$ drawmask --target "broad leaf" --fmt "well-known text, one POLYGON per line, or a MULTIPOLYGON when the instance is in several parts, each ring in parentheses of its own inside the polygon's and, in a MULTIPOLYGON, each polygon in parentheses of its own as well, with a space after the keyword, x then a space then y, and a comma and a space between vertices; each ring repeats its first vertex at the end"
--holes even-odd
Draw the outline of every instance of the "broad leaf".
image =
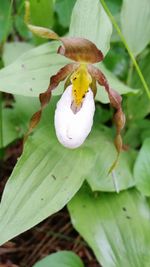
MULTIPOLYGON (((117 152, 113 143, 111 132, 107 132, 107 128, 104 128, 97 126, 92 130, 90 137, 86 140, 86 145, 93 148, 94 155, 93 160, 94 164, 92 169, 87 178, 87 180, 93 191, 115 191, 114 181, 112 174, 108 174, 109 169, 114 161, 117 152)), ((133 171, 133 167, 136 154, 133 150, 129 149, 131 150, 125 152, 121 152, 120 158, 116 168, 113 173, 115 177, 116 183, 118 185, 118 189, 121 190, 134 186, 133 171)))
POLYGON ((121 14, 122 30, 125 38, 130 48, 136 57, 143 50, 149 42, 150 40, 150 1, 148 0, 142 0, 144 1, 138 0, 124 0, 123 3, 121 14))
POLYGON ((63 57, 57 54, 56 53, 59 44, 55 42, 51 42, 53 43, 43 45, 33 49, 23 55, 19 58, 12 64, 8 66, 0 71, 0 90, 6 92, 22 95, 29 96, 38 96, 40 92, 45 91, 49 84, 50 77, 55 74, 58 70, 69 61, 63 57))
POLYGON ((3 145, 4 147, 16 139, 23 137, 23 136, 27 130, 29 122, 29 120, 33 114, 37 110, 39 106, 39 102, 37 98, 32 98, 20 96, 15 96, 15 101, 12 105, 12 108, 9 108, 3 107, 2 116, 3 114, 3 145))
POLYGON ((62 147, 58 142, 55 135, 53 126, 54 106, 54 102, 50 109, 45 114, 45 118, 43 118, 43 123, 44 127, 36 130, 35 134, 29 138, 25 146, 23 154, 17 164, 6 186, 2 197, 2 201, 0 207, 0 244, 1 244, 32 227, 50 215, 61 209, 72 197, 79 189, 90 170, 92 157, 90 153, 90 149, 86 147, 73 150, 69 150, 62 147))
POLYGON ((134 188, 119 194, 113 193, 105 193, 95 194, 90 191, 87 187, 83 187, 71 201, 69 204, 69 209, 74 227, 85 239, 93 250, 98 260, 102 265, 104 267, 142 267, 149 267, 150 259, 150 215, 148 203, 147 203, 145 198, 138 193, 134 188))
POLYGON ((149 119, 145 119, 141 120, 137 120, 132 122, 133 123, 128 125, 128 129, 124 135, 124 141, 126 144, 130 144, 131 147, 136 148, 139 150, 139 148, 142 144, 144 140, 150 136, 150 124, 149 119))
POLYGON ((74 253, 69 251, 61 251, 52 254, 44 258, 35 264, 33 267, 84 267, 83 263, 82 262, 78 256, 74 253))
POLYGON ((33 45, 30 44, 26 42, 9 42, 5 44, 3 50, 3 56, 2 54, 4 65, 6 66, 12 63, 20 56, 24 53, 28 51, 33 48, 33 45))
POLYGON ((142 193, 147 196, 150 196, 150 138, 146 138, 144 142, 142 147, 138 155, 134 168, 134 175, 137 188, 142 192, 140 193, 142 193))
POLYGON ((80 37, 86 38, 95 43, 100 50, 105 54, 106 54, 109 49, 110 45, 110 40, 112 32, 112 25, 99 0, 92 1, 90 0, 77 0, 77 1, 74 7, 71 19, 71 23, 70 28, 69 35, 73 37, 77 36, 80 37))

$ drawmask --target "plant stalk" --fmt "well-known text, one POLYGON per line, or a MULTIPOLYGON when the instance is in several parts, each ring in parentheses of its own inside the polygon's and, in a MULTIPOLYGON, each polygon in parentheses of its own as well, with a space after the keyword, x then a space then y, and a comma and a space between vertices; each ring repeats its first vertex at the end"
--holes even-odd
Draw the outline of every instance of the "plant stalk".
POLYGON ((117 23, 115 19, 111 13, 108 7, 105 2, 105 0, 100 0, 101 3, 104 9, 109 17, 117 32, 125 47, 128 52, 128 53, 139 76, 144 88, 147 95, 150 100, 150 91, 148 86, 141 71, 139 66, 135 58, 126 41, 117 23))

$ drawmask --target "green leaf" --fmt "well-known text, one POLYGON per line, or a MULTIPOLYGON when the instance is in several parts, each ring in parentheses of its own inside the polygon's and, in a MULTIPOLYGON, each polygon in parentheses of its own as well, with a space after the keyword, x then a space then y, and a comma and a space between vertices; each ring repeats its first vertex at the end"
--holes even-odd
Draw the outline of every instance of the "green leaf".
POLYGON ((72 13, 70 28, 69 35, 74 37, 75 36, 86 38, 90 40, 95 43, 100 50, 105 54, 108 52, 110 45, 110 40, 112 32, 112 25, 99 0, 92 1, 90 0, 77 0, 72 13))
POLYGON ((56 101, 52 101, 50 108, 45 111, 45 118, 43 115, 43 123, 40 128, 36 130, 34 134, 30 137, 26 143, 23 154, 17 164, 9 180, 6 185, 2 198, 0 209, 0 244, 1 244, 32 227, 54 213, 61 209, 72 197, 79 189, 90 170, 92 157, 89 148, 85 146, 74 150, 70 150, 63 147, 57 141, 54 130, 53 123, 54 112, 56 101))
MULTIPOLYGON (((57 49, 59 45, 58 42, 51 42, 51 43, 40 46, 37 48, 32 49, 24 54, 13 63, 0 71, 0 85, 1 91, 22 95, 29 96, 33 97, 34 96, 38 96, 42 92, 46 90, 48 86, 50 77, 55 74, 58 70, 69 62, 71 62, 68 59, 56 53, 57 49)), ((113 88, 122 93, 136 92, 122 83, 112 74, 103 66, 101 64, 100 68, 104 72, 113 88)), ((97 99, 105 103, 109 103, 108 98, 103 88, 100 90, 98 90, 97 99)), ((55 95, 62 93, 63 89, 63 85, 61 83, 54 92, 55 95)))
POLYGON ((3 117, 3 145, 4 147, 16 139, 23 137, 23 136, 27 130, 29 122, 29 120, 33 114, 38 108, 39 106, 39 102, 37 98, 32 98, 19 96, 15 96, 15 103, 13 103, 13 108, 7 108, 3 107, 3 113, 2 111, 3 117))
POLYGON ((5 43, 3 50, 3 55, 2 55, 4 63, 5 67, 6 66, 12 63, 20 56, 24 53, 28 51, 32 48, 33 48, 33 45, 30 44, 26 42, 7 42, 9 43, 5 43))
POLYGON ((24 20, 25 10, 25 1, 23 0, 16 0, 15 3, 15 16, 13 16, 13 20, 15 28, 15 29, 20 36, 24 38, 22 39, 29 39, 31 36, 31 34, 28 29, 26 25, 24 20))
MULTIPOLYGON (((118 92, 118 93, 122 95, 122 94, 126 94, 130 93, 134 95, 133 96, 137 94, 139 90, 137 89, 133 89, 130 87, 126 85, 118 79, 117 78, 114 74, 107 69, 104 64, 100 63, 98 66, 102 72, 103 72, 107 79, 111 87, 112 88, 118 92)), ((96 88, 98 88, 96 96, 96 100, 97 100, 103 103, 109 103, 108 95, 107 94, 104 88, 104 87, 99 86, 96 88)))
POLYGON ((137 120, 132 122, 130 125, 130 123, 126 126, 128 127, 127 130, 124 135, 124 140, 125 144, 129 144, 131 147, 136 148, 139 150, 139 146, 140 148, 144 140, 150 136, 150 124, 149 119, 144 119, 142 120, 137 120))
POLYGON ((83 187, 69 203, 69 209, 74 227, 83 237, 88 243, 93 250, 98 260, 103 267, 142 267, 149 267, 150 259, 150 215, 148 203, 145 198, 134 189, 122 192, 118 194, 114 193, 101 193, 98 195, 94 195, 87 187, 83 187))
MULTIPOLYGON (((45 27, 48 28, 52 28, 53 24, 53 0, 30 0, 31 10, 31 20, 32 24, 39 26, 45 27)), ((34 36, 35 39, 37 44, 47 42, 47 40, 42 38, 40 38, 36 36, 34 36)))
POLYGON ((143 51, 145 47, 146 47, 150 40, 150 1, 148 0, 142 0, 144 1, 138 0, 131 0, 133 1, 128 0, 124 0, 121 13, 121 17, 122 29, 124 36, 131 50, 134 54, 136 56, 143 51))
MULTIPOLYGON (((129 119, 133 121, 142 119, 147 115, 150 113, 150 101, 143 89, 143 87, 140 80, 138 75, 135 69, 133 71, 132 77, 131 86, 137 88, 141 88, 141 90, 135 95, 129 95, 126 101, 127 102, 126 109, 125 113, 126 113, 129 119)), ((150 87, 150 74, 149 76, 150 70, 150 63, 149 65, 150 59, 150 52, 148 53, 146 53, 140 58, 139 63, 140 68, 148 85, 149 89, 150 87)))
POLYGON ((104 60, 104 63, 106 67, 118 77, 122 79, 120 80, 126 80, 127 75, 128 71, 128 60, 129 62, 128 56, 124 47, 122 47, 122 43, 118 42, 116 43, 111 44, 111 48, 107 54, 104 60))
POLYGON ((55 10, 58 15, 59 20, 60 24, 64 27, 69 27, 71 17, 71 13, 74 5, 76 1, 77 0, 56 0, 55 5, 55 10))
POLYGON ((140 150, 138 154, 138 155, 134 168, 134 175, 137 188, 141 191, 141 193, 147 196, 150 196, 150 138, 146 138, 144 142, 141 149, 140 150))
POLYGON ((33 267, 84 267, 83 263, 82 262, 78 256, 74 253, 69 251, 61 251, 52 254, 44 258, 35 264, 33 267))
POLYGON ((118 14, 120 12, 122 3, 123 0, 112 0, 114 1, 110 0, 105 0, 105 1, 113 15, 118 14))
POLYGON ((5 41, 6 40, 12 26, 12 21, 10 17, 11 13, 11 2, 10 0, 6 0, 4 1, 0 1, 0 43, 5 41))
MULTIPOLYGON (((112 137, 110 131, 106 128, 102 128, 97 125, 93 129, 91 133, 90 138, 88 138, 86 142, 86 146, 93 148, 93 153, 94 155, 93 160, 94 164, 87 178, 87 180, 93 191, 115 191, 115 188, 113 179, 112 174, 107 174, 116 156, 116 150, 114 146, 112 137)), ((127 188, 131 187, 135 184, 134 181, 132 172, 136 154, 131 148, 128 152, 122 152, 117 166, 114 172, 115 177, 119 190, 127 189, 127 188)))
MULTIPOLYGON (((38 48, 35 48, 26 53, 19 58, 12 64, 8 66, 0 71, 0 89, 5 92, 33 97, 34 96, 38 96, 40 92, 42 92, 46 90, 49 84, 50 77, 54 74, 63 66, 68 63, 68 59, 60 55, 56 54, 57 49, 59 45, 57 42, 51 42, 51 43, 39 46, 38 48)), ((60 93, 58 89, 58 94, 60 93)))

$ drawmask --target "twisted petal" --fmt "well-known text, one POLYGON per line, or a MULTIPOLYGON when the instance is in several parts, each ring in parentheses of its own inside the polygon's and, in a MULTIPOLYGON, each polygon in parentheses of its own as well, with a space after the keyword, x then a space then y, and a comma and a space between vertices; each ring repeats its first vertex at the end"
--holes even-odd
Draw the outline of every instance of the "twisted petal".
POLYGON ((81 109, 75 114, 73 112, 71 108, 72 100, 72 85, 69 85, 63 94, 60 100, 58 101, 55 113, 55 128, 57 137, 60 143, 66 147, 71 148, 76 148, 82 145, 85 140, 89 134, 91 130, 93 123, 93 118, 95 110, 95 106, 93 94, 92 90, 89 88, 82 105, 81 109))
POLYGON ((125 123, 125 115, 123 112, 121 104, 122 103, 122 99, 120 95, 114 90, 110 87, 108 82, 106 78, 102 72, 97 68, 94 66, 90 64, 88 66, 88 70, 91 76, 95 78, 98 83, 103 86, 108 94, 111 106, 115 108, 116 110, 116 112, 114 116, 114 120, 116 127, 116 135, 114 143, 118 153, 116 159, 112 165, 109 171, 109 173, 112 172, 116 165, 118 161, 120 153, 123 147, 122 139, 121 135, 121 131, 124 127, 125 123))
POLYGON ((59 84, 61 81, 65 80, 67 76, 75 70, 78 66, 77 64, 71 63, 66 65, 62 68, 54 75, 50 78, 50 83, 47 90, 39 95, 39 97, 41 105, 40 109, 35 113, 33 115, 31 118, 29 125, 29 128, 25 136, 24 140, 25 142, 29 135, 32 131, 37 125, 40 121, 43 109, 46 107, 50 100, 51 99, 52 91, 56 89, 56 88, 59 84))

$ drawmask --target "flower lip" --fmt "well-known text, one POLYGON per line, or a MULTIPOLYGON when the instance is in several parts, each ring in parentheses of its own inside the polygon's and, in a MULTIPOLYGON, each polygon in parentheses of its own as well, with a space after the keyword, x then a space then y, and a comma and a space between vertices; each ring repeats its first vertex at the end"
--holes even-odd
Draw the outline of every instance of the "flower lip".
POLYGON ((80 109, 76 114, 72 111, 71 107, 72 101, 72 85, 71 85, 67 87, 57 104, 57 106, 55 112, 55 128, 57 137, 60 143, 64 146, 68 148, 76 148, 82 145, 85 140, 89 134, 91 130, 93 123, 93 118, 95 110, 95 106, 93 94, 92 90, 89 88, 82 103, 82 107, 80 109))
POLYGON ((87 66, 86 64, 80 64, 80 65, 74 73, 72 74, 70 79, 72 84, 72 93, 73 101, 71 105, 72 111, 75 113, 77 113, 80 109, 82 106, 82 104, 87 93, 89 88, 92 81, 91 75, 88 73, 87 66))

